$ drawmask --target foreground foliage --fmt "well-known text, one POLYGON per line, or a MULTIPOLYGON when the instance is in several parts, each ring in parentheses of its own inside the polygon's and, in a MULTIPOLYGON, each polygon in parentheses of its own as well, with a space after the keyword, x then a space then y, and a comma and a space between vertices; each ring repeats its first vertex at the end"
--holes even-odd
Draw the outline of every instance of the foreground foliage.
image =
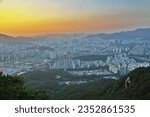
POLYGON ((35 90, 31 88, 25 86, 23 78, 16 76, 10 76, 8 75, 6 76, 1 73, 0 74, 0 99, 3 100, 1 99, 6 100, 4 99, 11 100, 27 100, 34 99, 32 100, 37 99, 35 100, 40 99, 48 99, 48 97, 45 93, 44 91, 35 90))

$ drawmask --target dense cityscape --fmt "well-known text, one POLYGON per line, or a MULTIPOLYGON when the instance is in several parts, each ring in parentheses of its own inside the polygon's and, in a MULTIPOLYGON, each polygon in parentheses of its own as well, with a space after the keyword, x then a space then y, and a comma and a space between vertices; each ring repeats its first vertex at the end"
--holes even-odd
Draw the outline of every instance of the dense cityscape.
POLYGON ((104 78, 116 79, 120 76, 127 75, 131 71, 139 67, 146 67, 150 66, 150 61, 149 57, 150 55, 150 51, 149 43, 150 45, 150 40, 141 38, 133 39, 135 38, 125 39, 114 39, 116 38, 108 39, 102 38, 101 36, 94 34, 63 34, 61 35, 50 35, 34 37, 30 38, 31 37, 19 37, 12 41, 1 41, 0 46, 0 71, 7 75, 20 75, 30 71, 40 70, 53 69, 62 69, 67 72, 73 75, 83 76, 88 76, 93 75, 100 76, 104 78))

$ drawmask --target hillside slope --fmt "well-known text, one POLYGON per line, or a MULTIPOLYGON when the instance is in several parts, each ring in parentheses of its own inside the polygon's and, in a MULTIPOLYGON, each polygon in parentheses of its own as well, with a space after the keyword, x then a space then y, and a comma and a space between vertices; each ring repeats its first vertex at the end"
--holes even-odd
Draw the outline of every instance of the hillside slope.
POLYGON ((139 68, 133 71, 123 78, 120 78, 120 79, 116 81, 112 80, 100 80, 90 84, 88 84, 84 86, 69 86, 62 89, 57 93, 56 98, 58 95, 58 99, 87 99, 94 100, 92 99, 100 100, 98 99, 107 100, 145 100, 150 99, 150 68, 139 68))
POLYGON ((131 72, 126 76, 117 80, 105 79, 101 79, 97 80, 94 82, 84 84, 76 85, 65 85, 61 86, 53 79, 49 80, 48 76, 46 81, 46 78, 45 81, 41 82, 42 80, 43 74, 40 79, 36 78, 32 79, 32 74, 28 74, 30 78, 29 77, 27 85, 24 84, 24 80, 20 77, 14 76, 5 76, 0 73, 0 99, 30 99, 28 100, 35 99, 43 99, 64 100, 149 100, 150 98, 150 67, 148 68, 138 68, 131 72), (37 89, 38 90, 32 90, 34 89, 29 87, 32 87, 35 82, 37 87, 33 87, 37 89), (46 90, 47 94, 44 94, 46 90))
POLYGON ((127 76, 121 79, 114 84, 112 88, 108 90, 107 94, 105 95, 107 99, 131 99, 135 100, 138 99, 143 99, 145 100, 150 99, 150 69, 149 67, 147 68, 138 68, 133 71, 127 76))

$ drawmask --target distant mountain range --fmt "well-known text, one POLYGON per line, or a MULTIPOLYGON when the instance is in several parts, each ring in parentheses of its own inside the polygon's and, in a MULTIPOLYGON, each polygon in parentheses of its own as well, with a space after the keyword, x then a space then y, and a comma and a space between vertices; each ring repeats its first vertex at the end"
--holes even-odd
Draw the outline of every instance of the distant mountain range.
POLYGON ((6 42, 10 41, 15 40, 15 38, 11 36, 3 34, 0 34, 0 42, 6 42))
POLYGON ((88 36, 87 38, 96 37, 102 38, 105 39, 141 39, 150 38, 150 28, 142 28, 144 29, 140 28, 142 29, 131 30, 133 31, 128 31, 118 32, 110 34, 102 33, 88 36))
MULTIPOLYGON (((96 34, 89 35, 84 38, 90 38, 94 37, 92 38, 96 37, 106 39, 150 39, 150 28, 141 28, 139 29, 138 29, 130 31, 125 31, 119 32, 108 34, 104 33, 96 34)), ((13 37, 8 35, 2 34, 0 34, 0 41, 8 41, 16 39, 27 39, 32 37, 13 37)), ((36 37, 38 36, 34 37, 31 39, 36 38, 38 38, 36 37)), ((50 34, 49 37, 51 36, 50 34)), ((61 33, 60 35, 62 35, 61 33)), ((58 34, 57 35, 58 37, 58 34)))
POLYGON ((13 37, 5 34, 1 34, 0 32, 0 39, 3 38, 13 38, 13 37))

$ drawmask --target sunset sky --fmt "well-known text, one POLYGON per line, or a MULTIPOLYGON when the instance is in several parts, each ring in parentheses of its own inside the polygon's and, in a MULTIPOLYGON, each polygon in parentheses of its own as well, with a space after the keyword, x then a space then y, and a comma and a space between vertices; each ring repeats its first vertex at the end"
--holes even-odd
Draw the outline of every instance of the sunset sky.
POLYGON ((28 35, 32 34, 53 33, 64 33, 85 32, 112 32, 116 31, 132 29, 140 27, 150 27, 150 0, 0 0, 0 33, 15 35, 28 35))

